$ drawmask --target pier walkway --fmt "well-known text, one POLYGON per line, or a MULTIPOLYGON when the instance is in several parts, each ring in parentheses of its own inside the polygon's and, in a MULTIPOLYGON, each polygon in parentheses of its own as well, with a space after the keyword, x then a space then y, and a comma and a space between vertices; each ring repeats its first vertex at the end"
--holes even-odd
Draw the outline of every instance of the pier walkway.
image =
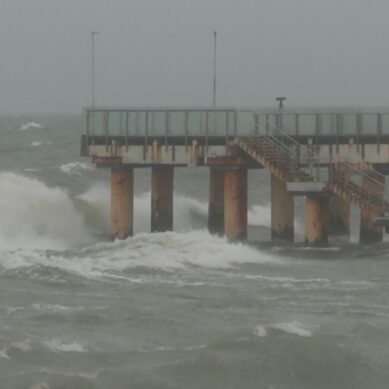
POLYGON ((348 234, 350 229, 350 204, 361 209, 360 243, 374 243, 383 240, 383 228, 388 222, 389 205, 385 176, 389 171, 389 108, 371 109, 329 109, 318 111, 312 109, 300 110, 287 109, 181 108, 152 108, 136 109, 100 107, 85 109, 86 127, 81 140, 81 155, 90 157, 97 166, 111 169, 111 197, 112 235, 117 238, 124 238, 133 233, 133 168, 152 167, 151 231, 170 231, 173 226, 173 194, 174 166, 208 166, 210 170, 209 207, 209 228, 212 233, 225 234, 230 240, 244 240, 247 236, 247 168, 267 169, 271 177, 271 227, 273 240, 294 241, 294 196, 305 196, 305 240, 307 245, 326 245, 329 234, 348 234))

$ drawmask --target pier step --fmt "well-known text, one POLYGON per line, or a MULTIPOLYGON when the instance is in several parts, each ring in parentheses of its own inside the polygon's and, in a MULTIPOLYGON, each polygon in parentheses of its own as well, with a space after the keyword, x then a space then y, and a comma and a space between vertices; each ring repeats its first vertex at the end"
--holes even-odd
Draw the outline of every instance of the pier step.
POLYGON ((260 137, 246 137, 237 138, 235 142, 241 149, 267 169, 275 176, 285 183, 290 181, 305 182, 310 182, 314 180, 312 176, 299 167, 298 151, 293 144, 289 144, 280 138, 268 136, 262 136, 260 137))
POLYGON ((383 214, 389 211, 389 203, 384 199, 385 189, 385 177, 381 175, 364 162, 357 164, 352 164, 345 162, 340 162, 330 167, 330 179, 325 188, 326 190, 339 196, 348 202, 353 204, 362 209, 376 213, 383 214), (352 175, 358 175, 358 173, 361 177, 360 183, 356 183, 351 180, 352 175), (365 184, 362 183, 365 179, 365 184))
MULTIPOLYGON (((364 210, 382 214, 389 211, 389 203, 384 201, 385 183, 384 177, 374 170, 370 164, 364 161, 357 164, 352 164, 345 162, 339 162, 330 166, 329 179, 323 190, 337 195, 346 201, 364 210), (356 175, 362 177, 360 184, 355 183, 350 178, 356 175), (362 184, 363 179, 367 179, 367 185, 362 184)), ((256 137, 240 137, 235 140, 237 146, 252 158, 258 162, 283 182, 311 182, 315 181, 314 177, 300 167, 299 152, 299 145, 290 141, 288 137, 278 137, 265 135, 256 137)))

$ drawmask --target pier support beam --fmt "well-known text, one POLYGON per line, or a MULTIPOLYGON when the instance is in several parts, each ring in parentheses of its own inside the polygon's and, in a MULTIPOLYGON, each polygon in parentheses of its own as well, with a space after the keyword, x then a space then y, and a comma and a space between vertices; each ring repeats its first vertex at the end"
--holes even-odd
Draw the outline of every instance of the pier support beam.
POLYGON ((219 169, 215 168, 210 168, 209 185, 209 197, 208 220, 208 229, 211 234, 224 235, 224 170, 219 169))
POLYGON ((337 236, 348 235, 350 232, 350 204, 338 196, 333 195, 329 197, 329 235, 337 236))
POLYGON ((271 174, 271 239, 274 241, 283 241, 294 242, 294 199, 293 194, 287 191, 287 185, 275 176, 271 174))
MULTIPOLYGON (((369 244, 378 243, 383 241, 383 227, 374 224, 373 222, 374 218, 384 216, 377 212, 361 209, 360 230, 360 244, 369 244)), ((366 189, 371 193, 373 192, 375 196, 383 198, 384 194, 384 186, 374 185, 374 183, 370 180, 365 177, 362 177, 362 189, 366 189)), ((382 184, 384 185, 384 181, 382 184)))
POLYGON ((224 228, 227 238, 232 241, 242 241, 247 239, 247 168, 237 168, 235 169, 226 170, 224 174, 224 228))
POLYGON ((152 169, 151 202, 151 232, 158 232, 173 231, 173 199, 174 177, 174 168, 170 166, 154 166, 152 169))
POLYGON ((117 168, 111 170, 111 229, 112 237, 118 239, 124 239, 133 234, 133 169, 127 168, 122 168, 116 169, 117 168))
POLYGON ((310 193, 306 195, 305 210, 305 244, 309 246, 324 246, 328 244, 328 196, 320 194, 312 194, 310 193))

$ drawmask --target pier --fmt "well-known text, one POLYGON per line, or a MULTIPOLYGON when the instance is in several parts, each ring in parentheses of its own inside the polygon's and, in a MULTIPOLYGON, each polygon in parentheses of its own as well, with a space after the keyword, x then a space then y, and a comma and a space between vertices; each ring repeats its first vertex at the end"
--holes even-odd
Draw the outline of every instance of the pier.
POLYGON ((134 168, 152 168, 151 193, 151 232, 173 230, 174 167, 201 166, 210 168, 208 228, 211 233, 225 235, 230 241, 244 241, 247 237, 247 169, 265 169, 269 172, 271 187, 271 238, 275 241, 294 242, 294 196, 305 196, 305 243, 310 246, 322 246, 327 244, 329 235, 344 235, 350 232, 350 206, 354 205, 361 210, 360 227, 360 244, 370 244, 382 241, 384 229, 389 223, 389 204, 385 178, 389 171, 389 107, 375 110, 358 108, 315 110, 280 109, 190 108, 141 108, 137 109, 105 107, 84 108, 86 124, 81 140, 81 156, 89 157, 95 166, 111 170, 111 215, 112 237, 123 239, 133 234, 133 216, 134 168))

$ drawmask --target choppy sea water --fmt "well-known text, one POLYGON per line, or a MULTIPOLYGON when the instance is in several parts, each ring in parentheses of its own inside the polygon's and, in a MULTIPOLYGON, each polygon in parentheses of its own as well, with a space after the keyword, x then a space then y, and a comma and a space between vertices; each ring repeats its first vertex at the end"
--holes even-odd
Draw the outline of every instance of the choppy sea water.
MULTIPOLYGON (((268 243, 270 217, 268 176, 263 171, 251 171, 249 183, 249 244, 230 244, 225 239, 209 235, 206 230, 208 172, 204 169, 176 169, 175 184, 174 233, 149 234, 150 204, 150 173, 147 169, 135 171, 135 236, 125 241, 112 242, 108 239, 109 223, 109 172, 96 169, 79 156, 79 143, 83 122, 81 116, 62 115, 42 116, 3 116, 0 121, 0 388, 270 388, 387 388, 389 381, 389 243, 362 248, 343 239, 333 240, 328 250, 306 249, 301 245, 277 246, 268 243)), ((296 240, 301 241, 303 228, 301 200, 296 200, 296 240)))

